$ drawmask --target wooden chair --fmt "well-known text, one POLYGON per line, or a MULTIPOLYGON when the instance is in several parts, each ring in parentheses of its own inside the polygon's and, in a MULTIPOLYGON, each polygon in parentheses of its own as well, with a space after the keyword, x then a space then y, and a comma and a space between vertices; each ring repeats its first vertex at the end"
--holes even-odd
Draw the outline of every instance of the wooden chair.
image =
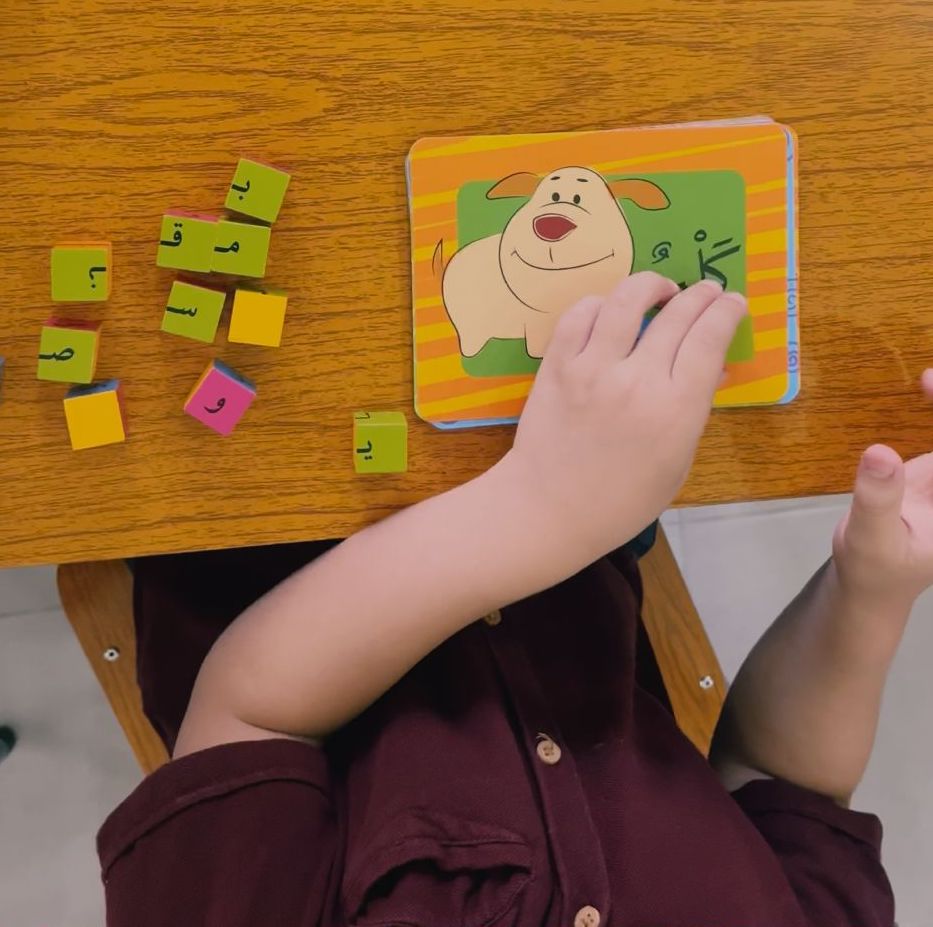
MULTIPOLYGON (((132 578, 123 561, 105 561, 63 565, 58 568, 58 585, 64 611, 144 772, 149 773, 169 760, 164 746, 145 717, 135 674, 136 653, 132 611, 132 578)), ((701 752, 706 755, 725 695, 725 685, 720 667, 664 534, 659 527, 656 544, 641 561, 645 592, 643 618, 672 702, 679 726, 701 752)))
POLYGON ((148 774, 166 762, 169 758, 166 749, 143 712, 141 694, 136 681, 136 646, 132 607, 132 577, 124 561, 101 561, 63 565, 58 568, 57 578, 62 607, 143 771, 148 774))

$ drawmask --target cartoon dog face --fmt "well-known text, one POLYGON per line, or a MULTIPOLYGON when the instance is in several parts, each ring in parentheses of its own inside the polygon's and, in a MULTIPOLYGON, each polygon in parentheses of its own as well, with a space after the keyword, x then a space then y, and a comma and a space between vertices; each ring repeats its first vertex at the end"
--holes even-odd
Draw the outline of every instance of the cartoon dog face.
POLYGON ((609 184, 595 171, 580 167, 563 167, 541 178, 531 173, 512 174, 496 184, 487 194, 487 198, 530 196, 529 200, 511 218, 502 233, 499 251, 500 268, 506 285, 518 300, 532 310, 549 313, 562 312, 585 294, 607 294, 618 281, 631 272, 634 253, 631 232, 617 200, 625 197, 645 209, 664 209, 670 204, 666 196, 654 183, 637 179, 616 181, 609 184))

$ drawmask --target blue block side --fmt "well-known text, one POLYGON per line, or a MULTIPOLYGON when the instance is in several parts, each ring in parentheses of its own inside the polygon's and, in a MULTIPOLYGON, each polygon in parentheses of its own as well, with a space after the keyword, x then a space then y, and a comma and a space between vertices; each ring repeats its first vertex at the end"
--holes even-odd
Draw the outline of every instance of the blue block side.
POLYGON ((119 379, 113 379, 108 381, 103 381, 99 383, 72 387, 66 394, 66 399, 112 391, 116 390, 119 386, 119 379))
POLYGON ((256 393, 256 387, 254 383, 244 376, 238 373, 230 367, 219 360, 216 359, 212 362, 215 369, 231 379, 245 386, 254 393, 256 393))

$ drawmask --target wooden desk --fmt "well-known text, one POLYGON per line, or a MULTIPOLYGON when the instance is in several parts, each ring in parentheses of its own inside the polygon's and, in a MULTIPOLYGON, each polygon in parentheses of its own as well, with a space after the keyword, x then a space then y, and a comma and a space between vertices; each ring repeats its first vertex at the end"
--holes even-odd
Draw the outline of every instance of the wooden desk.
POLYGON ((354 408, 411 409, 408 236, 404 159, 410 144, 422 135, 609 127, 765 112, 793 125, 800 132, 803 398, 789 408, 716 413, 681 501, 691 503, 843 491, 861 447, 880 439, 911 455, 929 449, 933 415, 917 394, 916 379, 932 357, 933 125, 933 6, 920 2, 736 2, 732 0, 464 0, 419 4, 387 0, 246 4, 14 0, 0 36, 3 281, 1 351, 8 359, 0 416, 0 564, 75 560, 346 534, 393 509, 472 477, 508 448, 508 428, 446 435, 413 421, 409 475, 358 479, 351 465, 351 415, 354 408), (170 207, 218 209, 240 152, 290 164, 295 178, 274 233, 268 279, 292 294, 282 350, 202 346, 158 333, 171 274, 153 266, 160 215, 170 207), (110 302, 69 310, 106 323, 98 375, 123 379, 132 432, 127 444, 83 452, 69 450, 61 404, 64 388, 34 379, 39 326, 49 314, 48 249, 56 241, 90 237, 113 240, 116 286, 110 302), (258 382, 260 397, 232 439, 219 439, 179 411, 188 389, 215 352, 258 382))

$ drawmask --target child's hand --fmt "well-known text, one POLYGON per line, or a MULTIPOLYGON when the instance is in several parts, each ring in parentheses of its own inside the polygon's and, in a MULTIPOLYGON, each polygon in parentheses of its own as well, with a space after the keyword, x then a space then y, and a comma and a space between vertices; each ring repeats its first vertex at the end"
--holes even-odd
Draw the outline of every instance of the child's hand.
POLYGON ((555 527, 570 541, 577 541, 599 556, 632 538, 668 506, 686 478, 722 374, 726 352, 747 305, 741 294, 724 294, 718 284, 706 280, 682 292, 674 282, 649 271, 625 278, 608 298, 588 297, 566 312, 560 320, 523 413, 508 461, 524 488, 532 493, 532 504, 550 510, 555 527), (666 304, 636 345, 645 312, 657 304, 666 304))
MULTIPOLYGON (((933 583, 933 454, 926 454, 904 463, 895 451, 884 445, 873 445, 864 452, 857 471, 852 508, 836 529, 833 544, 833 557, 843 590, 873 605, 887 605, 892 603, 909 607, 917 596, 933 583)), ((933 398, 933 370, 927 370, 923 377, 924 390, 933 398)))

